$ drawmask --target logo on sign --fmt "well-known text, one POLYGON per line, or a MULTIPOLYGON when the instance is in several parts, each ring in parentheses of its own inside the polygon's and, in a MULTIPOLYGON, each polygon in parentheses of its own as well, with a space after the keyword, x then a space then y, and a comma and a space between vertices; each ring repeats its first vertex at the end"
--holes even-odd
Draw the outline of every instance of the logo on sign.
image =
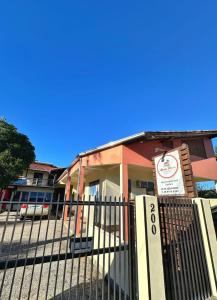
POLYGON ((173 177, 176 173, 178 169, 178 162, 176 158, 172 155, 168 154, 169 155, 166 155, 158 161, 157 167, 157 171, 159 175, 163 178, 169 178, 173 177))

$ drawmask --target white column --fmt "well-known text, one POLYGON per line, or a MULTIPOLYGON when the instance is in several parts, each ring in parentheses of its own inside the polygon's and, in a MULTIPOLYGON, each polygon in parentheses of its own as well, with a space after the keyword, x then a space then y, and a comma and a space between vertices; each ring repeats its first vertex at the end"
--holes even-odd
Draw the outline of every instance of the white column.
POLYGON ((216 237, 211 211, 210 204, 208 199, 204 199, 196 198, 192 200, 194 200, 198 207, 199 217, 201 228, 202 233, 205 252, 207 265, 208 269, 210 283, 212 292, 212 296, 217 296, 217 289, 216 285, 217 275, 217 242, 216 237))
POLYGON ((160 231, 159 219, 158 202, 157 197, 153 196, 136 196, 136 218, 137 246, 138 268, 138 276, 139 296, 139 300, 144 300, 142 299, 151 300, 166 300, 164 279, 163 264, 160 231), (151 299, 150 299, 149 295, 151 295, 151 299))

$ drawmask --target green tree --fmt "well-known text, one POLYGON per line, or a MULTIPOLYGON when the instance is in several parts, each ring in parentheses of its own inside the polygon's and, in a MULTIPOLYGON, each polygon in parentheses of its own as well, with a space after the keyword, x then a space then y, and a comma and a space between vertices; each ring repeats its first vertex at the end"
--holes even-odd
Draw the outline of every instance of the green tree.
POLYGON ((22 134, 17 131, 16 127, 11 124, 8 124, 5 119, 0 118, 0 188, 6 187, 13 181, 17 179, 19 175, 21 175, 24 170, 35 160, 35 156, 34 147, 31 143, 26 135, 22 134))
POLYGON ((215 148, 215 155, 217 159, 217 145, 215 148))

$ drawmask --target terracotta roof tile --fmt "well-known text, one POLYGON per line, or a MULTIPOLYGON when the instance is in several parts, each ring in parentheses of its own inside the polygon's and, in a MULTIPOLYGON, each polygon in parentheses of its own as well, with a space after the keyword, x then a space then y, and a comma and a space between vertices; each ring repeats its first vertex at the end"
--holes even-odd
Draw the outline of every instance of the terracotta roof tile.
POLYGON ((51 164, 42 163, 38 162, 33 162, 35 163, 30 164, 29 169, 41 171, 49 172, 55 169, 57 169, 57 167, 51 164))

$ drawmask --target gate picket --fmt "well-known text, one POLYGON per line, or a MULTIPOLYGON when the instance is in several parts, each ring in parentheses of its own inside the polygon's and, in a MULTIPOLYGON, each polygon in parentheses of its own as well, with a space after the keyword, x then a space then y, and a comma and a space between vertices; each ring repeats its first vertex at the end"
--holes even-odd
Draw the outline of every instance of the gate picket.
POLYGON ((129 286, 135 286, 129 281, 133 278, 127 272, 132 269, 130 255, 134 256, 135 241, 124 239, 125 217, 130 221, 131 229, 129 236, 133 237, 132 230, 135 221, 133 217, 129 218, 129 213, 133 206, 122 198, 117 199, 95 198, 89 197, 87 201, 84 199, 79 201, 74 199, 67 201, 58 199, 50 201, 38 199, 34 202, 29 199, 25 201, 7 201, 7 210, 0 213, 0 237, 1 241, 0 250, 0 299, 7 299, 107 299, 131 299, 135 293, 129 293, 129 286), (78 231, 77 224, 78 212, 80 208, 80 235, 75 236, 78 231), (16 204, 17 210, 12 212, 12 204, 16 204), (43 216, 45 207, 49 209, 45 217, 43 216), (68 218, 64 218, 66 209, 69 213, 68 218), (20 209, 25 211, 24 215, 20 215, 20 209), (39 208, 42 213, 37 217, 39 208), (132 249, 129 254, 129 244, 132 249), (31 217, 30 209, 32 204, 31 217), (62 210, 62 218, 60 216, 62 210))
POLYGON ((190 199, 163 197, 158 199, 159 203, 160 221, 161 238, 163 257, 166 298, 169 300, 191 300, 195 299, 199 300, 208 299, 211 295, 211 290, 207 266, 205 258, 205 253, 201 229, 198 214, 197 205, 190 199))

